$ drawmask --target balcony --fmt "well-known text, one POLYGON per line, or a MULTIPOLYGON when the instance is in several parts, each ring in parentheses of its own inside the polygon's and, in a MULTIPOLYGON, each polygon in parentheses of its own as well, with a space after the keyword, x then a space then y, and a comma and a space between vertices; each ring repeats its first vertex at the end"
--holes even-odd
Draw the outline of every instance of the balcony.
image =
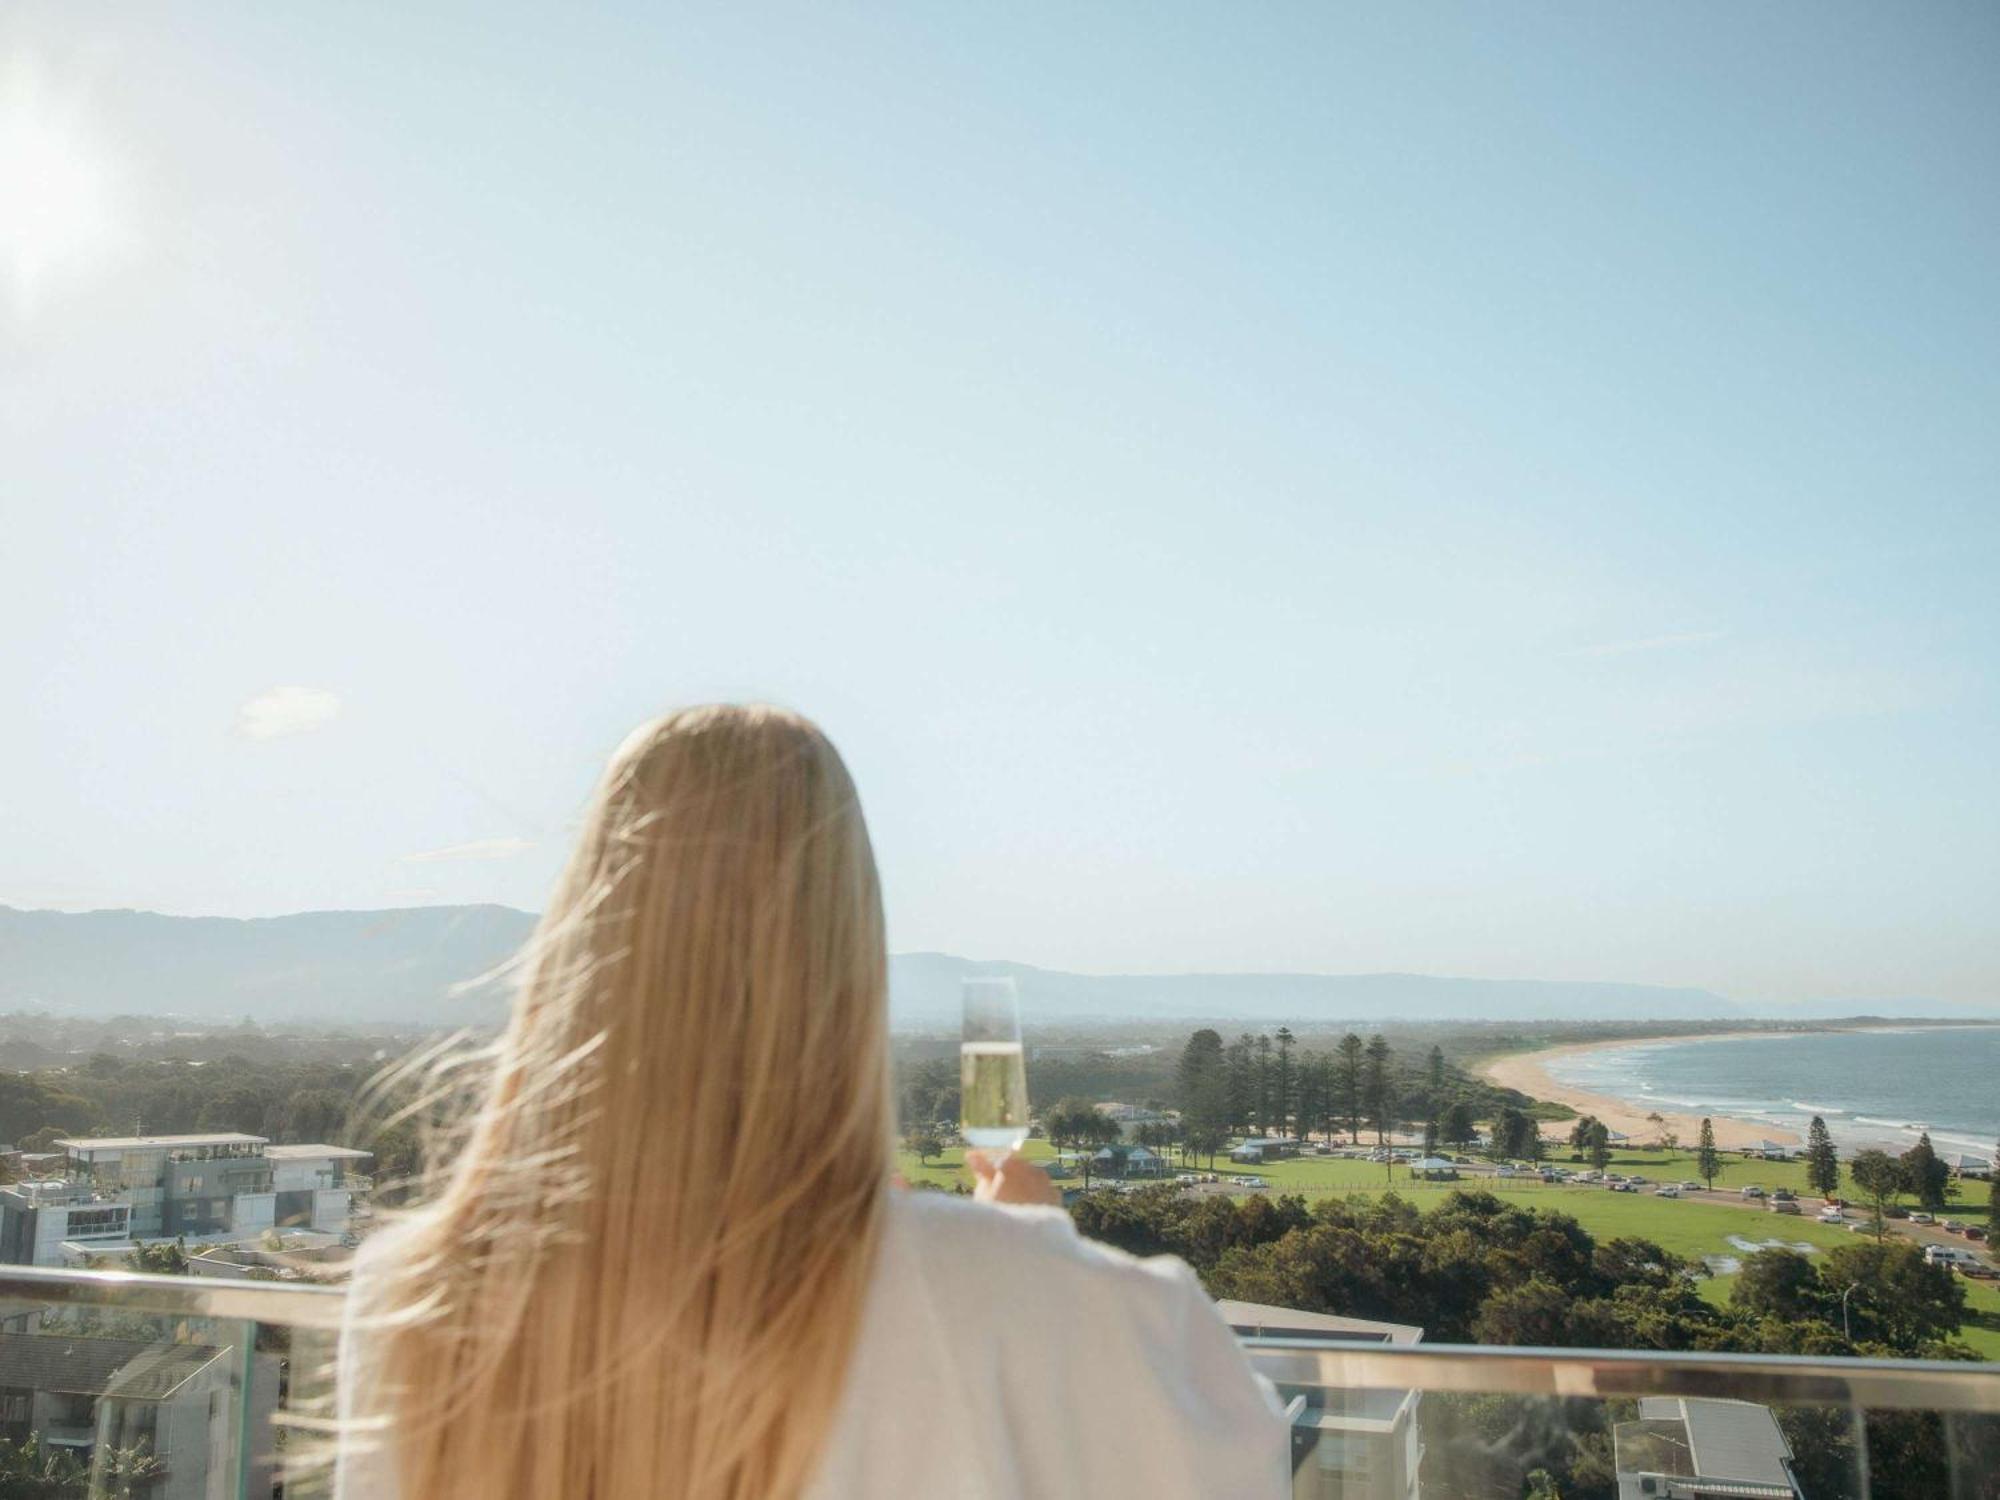
MULTIPOLYGON (((1357 1343, 1353 1334, 1245 1334, 1245 1352, 1286 1404, 1292 1426, 1292 1500, 1694 1500, 1971 1500, 2000 1494, 2000 1365, 1357 1343)), ((117 1485, 119 1466, 154 1475, 131 1489, 149 1500, 311 1499, 325 1493, 318 1477, 284 1474, 281 1410, 323 1414, 342 1294, 328 1287, 12 1268, 0 1277, 0 1399, 10 1440, 63 1446, 77 1468, 77 1500, 117 1485), (76 1413, 93 1410, 94 1430, 77 1430, 76 1413)))

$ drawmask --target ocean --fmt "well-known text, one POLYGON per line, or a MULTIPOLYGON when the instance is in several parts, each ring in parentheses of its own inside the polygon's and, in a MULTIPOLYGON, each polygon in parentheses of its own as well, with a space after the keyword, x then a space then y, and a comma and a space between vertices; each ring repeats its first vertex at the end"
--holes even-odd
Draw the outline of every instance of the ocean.
POLYGON ((1957 1026, 1693 1039, 1662 1039, 1566 1054, 1547 1060, 1548 1073, 1562 1083, 1664 1111, 1725 1116, 1777 1126, 1803 1139, 1811 1116, 1820 1114, 1844 1154, 1867 1147, 1904 1151, 1927 1129, 1939 1154, 1993 1157, 2000 1130, 2000 1027, 1957 1026))

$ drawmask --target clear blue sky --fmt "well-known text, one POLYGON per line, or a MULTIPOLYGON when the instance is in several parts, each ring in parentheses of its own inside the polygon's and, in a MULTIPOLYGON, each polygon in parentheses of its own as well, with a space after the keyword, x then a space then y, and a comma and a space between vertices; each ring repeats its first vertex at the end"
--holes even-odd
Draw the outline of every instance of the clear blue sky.
POLYGON ((1987 4, 814 7, 76 6, 27 0, 0 23, 0 902, 237 914, 434 901, 540 903, 597 766, 629 725, 664 705, 718 696, 774 698, 820 717, 858 772, 886 874, 894 944, 1089 970, 1379 970, 1710 985, 1744 999, 1905 995, 1998 1000, 2000 656, 2000 12, 1987 4))

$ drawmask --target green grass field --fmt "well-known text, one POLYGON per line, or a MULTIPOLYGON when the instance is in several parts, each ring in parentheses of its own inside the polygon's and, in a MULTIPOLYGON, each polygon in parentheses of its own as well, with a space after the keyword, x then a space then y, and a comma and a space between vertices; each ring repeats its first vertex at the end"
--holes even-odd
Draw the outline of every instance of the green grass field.
MULTIPOLYGON (((1743 1255, 1728 1236, 1831 1247, 1856 1242, 1852 1232, 1815 1222, 1809 1213, 1795 1217, 1748 1211, 1732 1204, 1654 1198, 1649 1191, 1616 1195, 1601 1187, 1549 1185, 1536 1181, 1478 1178, 1455 1184, 1414 1182, 1400 1166, 1390 1178, 1382 1165, 1360 1161, 1308 1158, 1242 1168, 1218 1159, 1215 1171, 1222 1177, 1261 1176, 1275 1192, 1297 1192, 1309 1198, 1394 1191, 1424 1207, 1437 1204, 1455 1187, 1490 1191, 1502 1200, 1567 1213, 1599 1241, 1624 1236, 1645 1238, 1691 1260, 1710 1255, 1743 1255)), ((2000 1283, 1965 1283, 1973 1314, 1960 1335, 1986 1359, 2000 1360, 2000 1283)), ((1718 1191, 1755 1183, 1768 1189, 1785 1186, 1806 1197, 1803 1164, 1770 1163, 1725 1157, 1724 1172, 1715 1180, 1718 1191)), ((1614 1156, 1610 1170, 1642 1174, 1655 1181, 1695 1180, 1694 1155, 1636 1151, 1614 1156)), ((955 1147, 921 1166, 912 1153, 900 1153, 897 1169, 908 1179, 947 1187, 972 1181, 955 1147)), ((1701 1293, 1712 1301, 1726 1304, 1734 1276, 1706 1278, 1701 1293)), ((1984 1222, 1983 1184, 1972 1184, 1982 1197, 1946 1212, 1984 1222)), ((1023 1154, 1033 1160, 1047 1160, 1055 1154, 1044 1140, 1030 1140, 1023 1154)), ((1852 1203, 1862 1197, 1849 1186, 1845 1190, 1852 1203)))

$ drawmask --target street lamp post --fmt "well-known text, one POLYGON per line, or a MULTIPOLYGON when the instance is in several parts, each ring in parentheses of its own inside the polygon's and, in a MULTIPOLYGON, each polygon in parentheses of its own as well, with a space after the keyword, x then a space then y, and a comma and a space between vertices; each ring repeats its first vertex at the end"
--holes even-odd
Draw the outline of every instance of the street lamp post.
POLYGON ((1849 1316, 1848 1301, 1854 1291, 1858 1289, 1860 1283, 1856 1281, 1851 1283, 1842 1294, 1841 1303, 1843 1322, 1843 1335, 1851 1344, 1851 1326, 1849 1316))

